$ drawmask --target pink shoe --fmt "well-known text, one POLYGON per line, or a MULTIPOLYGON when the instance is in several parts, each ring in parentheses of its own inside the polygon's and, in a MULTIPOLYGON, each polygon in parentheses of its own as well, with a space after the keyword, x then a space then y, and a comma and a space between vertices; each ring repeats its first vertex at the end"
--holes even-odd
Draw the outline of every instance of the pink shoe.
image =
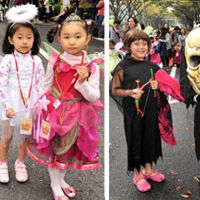
POLYGON ((0 165, 0 183, 8 183, 9 182, 9 178, 8 169, 7 162, 5 161, 2 162, 1 160, 0 165))
POLYGON ((28 179, 28 174, 26 168, 26 166, 23 161, 16 160, 15 165, 15 176, 17 181, 22 183, 27 181, 28 179))
POLYGON ((159 182, 157 183, 162 182, 165 180, 165 176, 161 173, 160 173, 155 170, 153 168, 151 172, 147 174, 148 173, 144 174, 144 175, 146 179, 149 179, 155 182, 159 182))
POLYGON ((66 195, 71 198, 74 198, 76 196, 76 192, 74 188, 72 186, 68 185, 66 188, 62 188, 65 194, 66 195))
POLYGON ((138 175, 140 176, 134 176, 133 181, 134 184, 140 192, 146 192, 150 190, 151 189, 151 185, 147 182, 144 176, 138 175))

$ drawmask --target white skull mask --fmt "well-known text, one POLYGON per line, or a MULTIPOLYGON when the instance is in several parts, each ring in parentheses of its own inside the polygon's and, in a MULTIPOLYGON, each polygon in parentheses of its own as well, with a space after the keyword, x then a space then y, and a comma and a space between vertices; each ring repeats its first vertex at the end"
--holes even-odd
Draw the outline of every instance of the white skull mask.
POLYGON ((194 30, 190 32, 186 39, 185 46, 185 53, 187 65, 187 76, 195 92, 200 95, 200 28, 196 29, 194 29, 194 30))

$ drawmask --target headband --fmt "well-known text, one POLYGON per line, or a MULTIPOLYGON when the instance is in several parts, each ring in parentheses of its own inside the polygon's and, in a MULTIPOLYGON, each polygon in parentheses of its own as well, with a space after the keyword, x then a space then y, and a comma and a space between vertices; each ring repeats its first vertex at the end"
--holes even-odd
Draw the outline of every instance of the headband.
POLYGON ((27 5, 22 5, 10 8, 7 12, 5 16, 10 24, 11 23, 12 23, 9 29, 9 31, 11 30, 13 26, 17 23, 30 23, 32 26, 31 20, 34 19, 38 12, 38 11, 35 5, 29 4, 25 4, 27 5))

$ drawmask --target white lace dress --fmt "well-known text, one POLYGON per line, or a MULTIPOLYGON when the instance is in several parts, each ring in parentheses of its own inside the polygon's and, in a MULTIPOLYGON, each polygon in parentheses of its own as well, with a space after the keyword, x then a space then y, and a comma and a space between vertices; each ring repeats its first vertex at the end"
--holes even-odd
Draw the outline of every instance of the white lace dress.
MULTIPOLYGON (((32 109, 35 103, 41 95, 43 86, 44 74, 44 70, 43 66, 42 61, 39 57, 35 55, 32 57, 30 53, 26 54, 22 54, 14 50, 14 54, 9 54, 5 55, 1 61, 0 66, 0 96, 1 100, 0 107, 1 131, 1 135, 5 136, 5 123, 6 123, 13 127, 19 127, 19 120, 22 118, 32 118, 32 113, 31 109, 32 109), (27 108, 24 104, 22 98, 20 94, 20 87, 24 97, 28 97, 32 78, 33 78, 32 84, 32 88, 30 97, 28 101, 27 108), (10 119, 6 117, 6 109, 13 108, 16 113, 14 117, 10 119), (19 76, 17 74, 15 58, 17 62, 18 68, 18 72, 19 76), (33 71, 33 63, 35 63, 34 72, 33 71), (20 85, 18 84, 20 80, 20 85), (18 78, 19 77, 19 81, 18 78)), ((7 137, 10 134, 6 133, 7 137)))

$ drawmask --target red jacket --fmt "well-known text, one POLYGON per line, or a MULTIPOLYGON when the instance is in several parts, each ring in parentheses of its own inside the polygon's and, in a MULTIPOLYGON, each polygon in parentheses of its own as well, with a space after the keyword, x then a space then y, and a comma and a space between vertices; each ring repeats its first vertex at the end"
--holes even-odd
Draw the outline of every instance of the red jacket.
POLYGON ((100 0, 96 6, 97 10, 98 8, 97 16, 100 15, 104 15, 104 0, 100 0))

